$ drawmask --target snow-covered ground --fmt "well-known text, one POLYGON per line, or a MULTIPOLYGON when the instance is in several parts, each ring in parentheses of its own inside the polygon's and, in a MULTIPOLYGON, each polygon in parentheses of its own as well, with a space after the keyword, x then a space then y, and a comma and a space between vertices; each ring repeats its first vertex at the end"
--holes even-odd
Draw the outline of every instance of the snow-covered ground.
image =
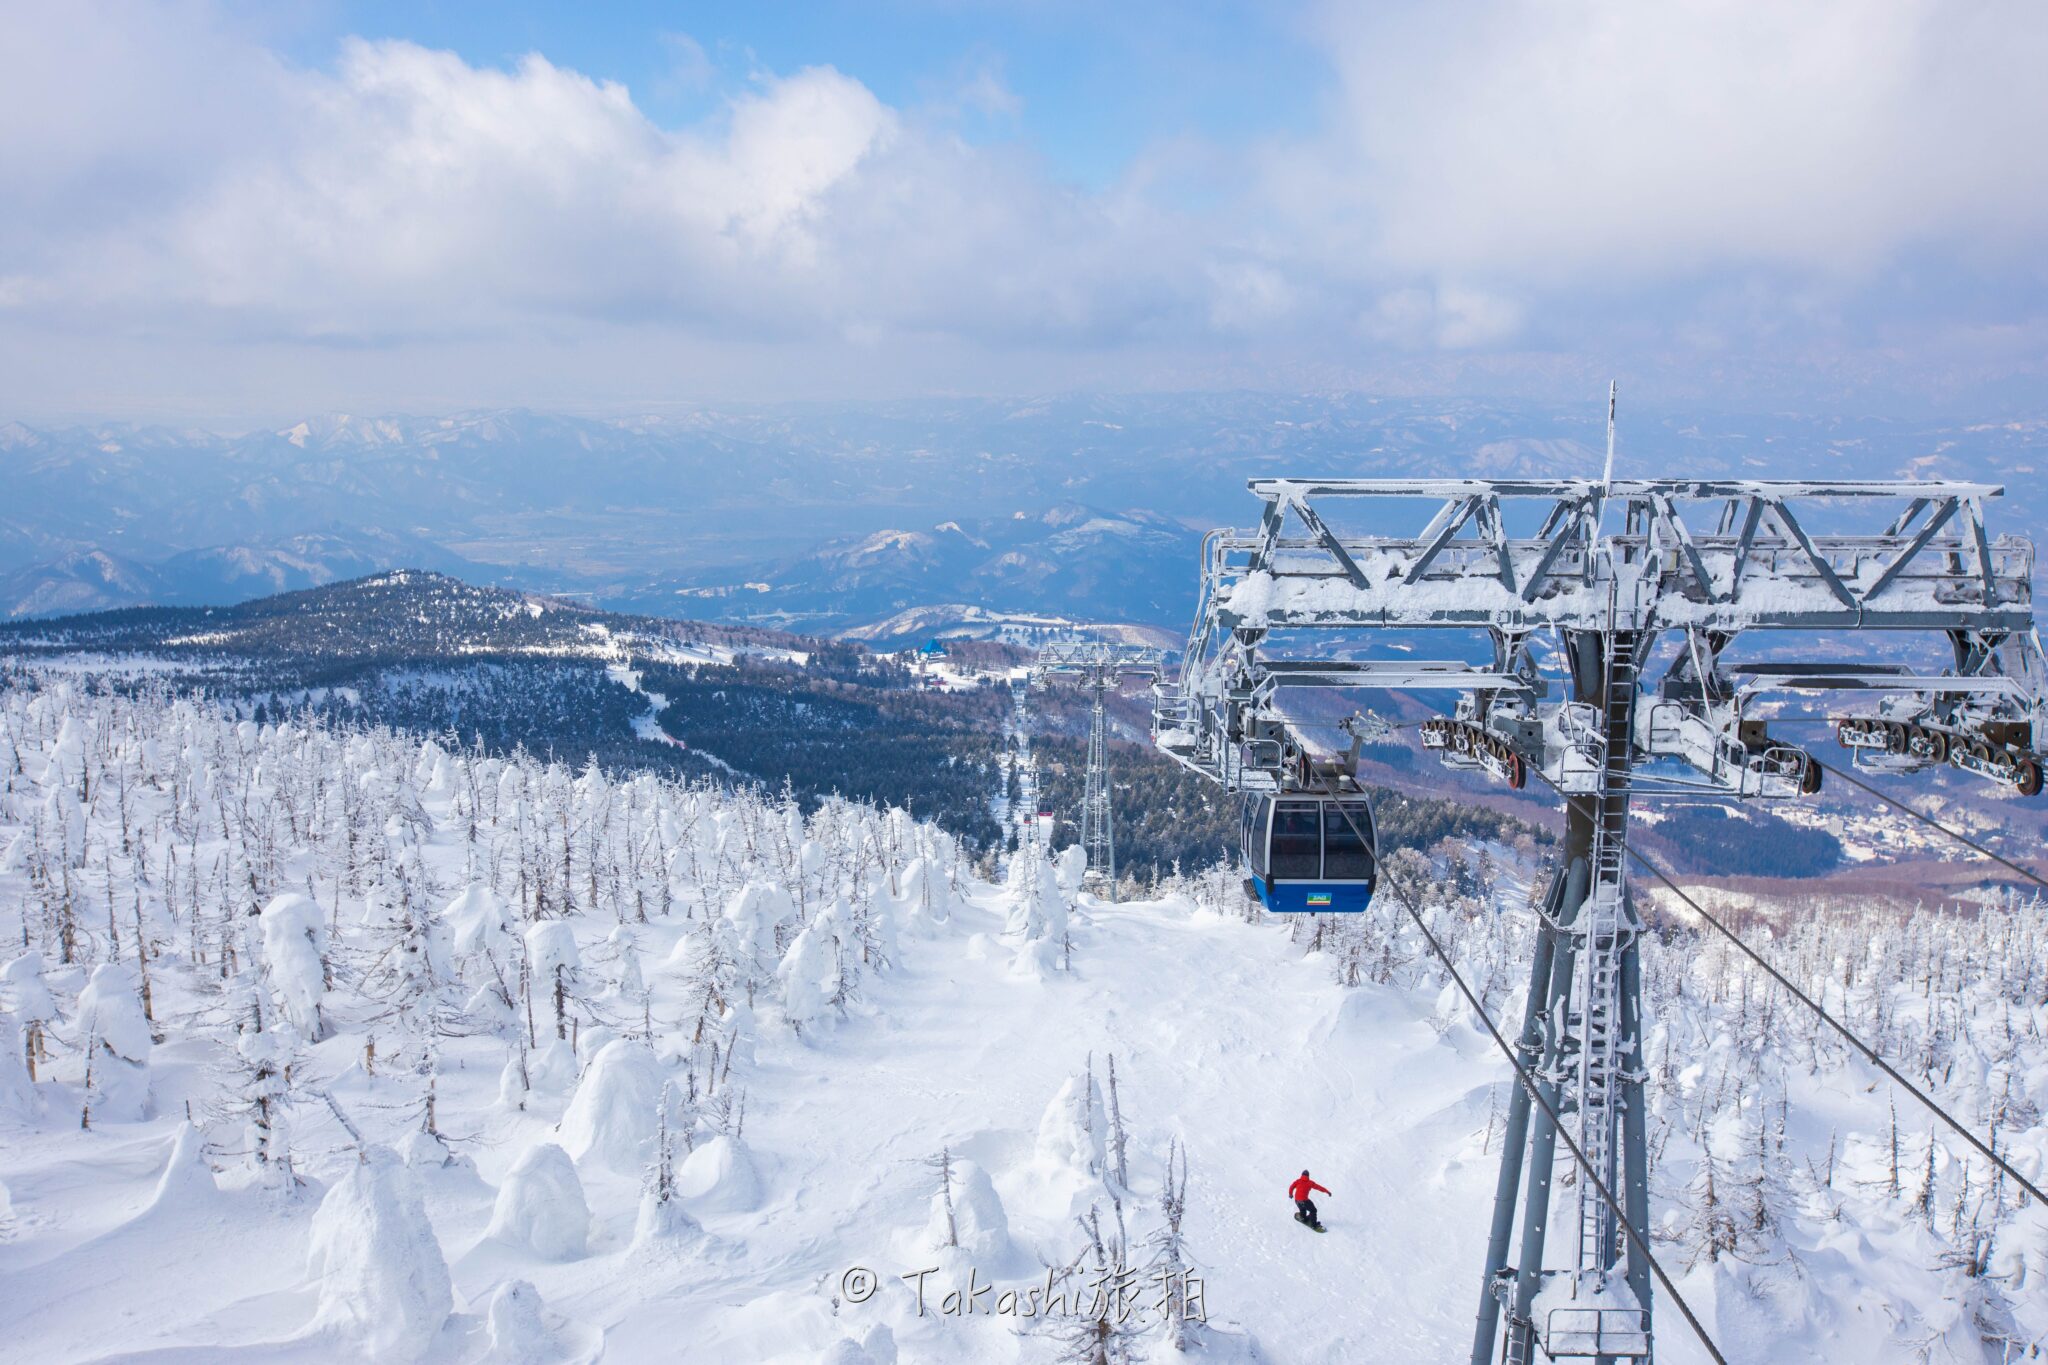
MULTIPOLYGON (((1188 1353, 1226 1361, 1430 1361, 1462 1358, 1475 1306, 1506 1070, 1392 910, 1341 923, 1252 919, 1225 876, 1197 878, 1115 907, 1078 892, 1078 867, 1026 850, 986 880, 946 835, 895 813, 832 803, 807 818, 756 795, 457 754, 402 736, 239 724, 187 702, 92 699, 64 685, 0 694, 0 934, 24 950, 0 970, 0 1358, 27 1359, 1047 1361, 1072 1355, 1088 1315, 1024 1319, 1034 1284, 1085 1308, 1129 1266, 1135 1335, 1098 1343, 1110 1359, 1175 1355, 1154 1304, 1167 1285, 1200 1294, 1188 1353), (1294 1224, 1284 1187, 1306 1165, 1325 1186, 1323 1237, 1294 1224), (1170 1164, 1186 1162, 1179 1239, 1167 1236, 1170 1164), (984 1285, 971 1313, 947 1313, 947 1292, 984 1285)), ((1786 1014, 1722 952, 1662 953, 1649 979, 1658 1248, 1731 1360, 2001 1360, 1989 1338, 2048 1332, 2048 1219, 1959 1159, 1826 1041, 1786 1014)), ((2048 913, 2018 905, 1889 932, 1816 923, 1773 947, 1835 985, 1835 999, 1976 1122, 2000 1122, 1999 1150, 2038 1175, 2048 1163, 2048 913)), ((1517 1014, 1528 886, 1489 870, 1478 890, 1433 874, 1436 923, 1498 1017, 1517 1014)), ((1706 1359, 1665 1310, 1660 1359, 1706 1359)))

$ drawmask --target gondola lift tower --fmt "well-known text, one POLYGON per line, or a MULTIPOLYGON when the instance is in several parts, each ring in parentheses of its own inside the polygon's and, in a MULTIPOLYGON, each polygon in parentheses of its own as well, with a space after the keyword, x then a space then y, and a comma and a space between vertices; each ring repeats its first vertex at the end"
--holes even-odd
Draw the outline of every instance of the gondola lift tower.
POLYGON ((1115 901, 1117 880, 1109 766, 1106 695, 1121 689, 1127 677, 1155 681, 1161 676, 1163 657, 1158 649, 1092 638, 1049 642, 1035 656, 1029 670, 1030 685, 1042 687, 1063 681, 1086 688, 1091 698, 1085 784, 1080 823, 1080 841, 1086 853, 1089 878, 1097 881, 1107 899, 1115 901))
POLYGON ((1472 1365, 1547 1359, 1649 1360, 1653 1350, 1640 960, 1643 925, 1627 879, 1629 811, 1638 800, 1794 800, 1818 791, 1823 770, 1812 752, 1771 734, 1769 714, 1785 702, 1848 698, 1863 704, 1833 719, 1858 766, 1908 774, 1948 765, 2028 796, 2041 789, 2044 660, 2032 617, 2032 544, 1989 528, 1986 511, 2002 490, 1978 483, 1614 478, 1614 393, 1610 387, 1607 459, 1600 479, 1251 479, 1262 509, 1256 529, 1212 531, 1204 542, 1200 596, 1179 679, 1157 686, 1153 738, 1162 752, 1252 802, 1329 799, 1342 775, 1310 747, 1279 704, 1282 692, 1303 688, 1437 692, 1448 702, 1420 737, 1446 763, 1522 787, 1532 771, 1566 798, 1564 832, 1540 921, 1516 1055, 1528 1079, 1511 1098, 1472 1346, 1472 1365), (1581 1179, 1564 1195, 1551 1184, 1559 1131, 1613 1194, 1612 1206, 1581 1179), (1411 658, 1415 637, 1472 639, 1483 662, 1411 658), (1916 665, 1902 648, 1915 635, 1934 641, 1943 662, 1916 665), (1736 658, 1737 641, 1772 642, 1769 658, 1736 658))

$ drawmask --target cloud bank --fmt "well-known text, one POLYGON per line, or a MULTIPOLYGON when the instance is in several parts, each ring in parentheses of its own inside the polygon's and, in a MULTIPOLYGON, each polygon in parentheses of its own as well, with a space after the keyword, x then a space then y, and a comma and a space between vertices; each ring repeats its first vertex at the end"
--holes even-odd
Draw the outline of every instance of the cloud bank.
POLYGON ((1680 392, 1718 381, 1772 398, 1918 383, 1933 397, 2042 378, 2048 113, 2048 9, 2018 0, 1678 0, 1654 7, 1607 0, 1506 0, 1454 9, 1417 3, 1313 11, 1332 90, 1320 127, 1298 135, 1164 146, 1101 191, 1068 185, 1021 140, 972 142, 941 108, 895 108, 833 66, 752 74, 699 123, 663 127, 621 86, 528 55, 501 69, 401 41, 348 40, 324 66, 295 65, 204 4, 87 3, 0 11, 0 357, 18 361, 15 407, 60 390, 78 404, 221 386, 240 357, 269 385, 325 397, 311 373, 430 373, 447 396, 499 402, 543 365, 589 368, 561 383, 601 404, 623 353, 650 358, 629 384, 705 398, 724 385, 802 397, 849 356, 859 384, 885 391, 1095 382, 1433 381, 1569 388, 1604 368, 1680 392))

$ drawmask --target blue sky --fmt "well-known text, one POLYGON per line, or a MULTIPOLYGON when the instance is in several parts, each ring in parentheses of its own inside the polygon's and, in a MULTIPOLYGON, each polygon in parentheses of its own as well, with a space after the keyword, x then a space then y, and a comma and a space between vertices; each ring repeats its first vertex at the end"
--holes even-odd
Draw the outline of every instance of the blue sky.
POLYGON ((962 120, 976 140, 1017 140, 1044 156, 1052 174, 1095 187, 1111 182, 1151 144, 1187 136, 1226 143, 1310 130, 1331 81, 1316 57, 1312 22, 1302 7, 1283 0, 1262 4, 1143 0, 1104 5, 1052 0, 1009 6, 960 0, 817 4, 627 2, 602 4, 354 3, 251 12, 277 25, 281 47, 315 66, 346 36, 404 39, 461 53, 475 64, 504 65, 531 51, 586 73, 623 82, 650 114, 678 124, 700 118, 753 72, 830 65, 850 74, 895 108, 959 102, 961 87, 986 73, 1015 100, 1014 109, 962 120))
POLYGON ((0 417, 144 416, 217 422, 326 410, 423 411, 508 404, 612 413, 691 403, 1073 390, 1334 389, 1580 402, 1615 376, 1645 400, 1720 410, 2038 412, 2048 387, 2048 9, 2029 0, 1525 0, 1128 4, 882 0, 863 5, 343 3, 339 0, 78 0, 0 11, 0 417))

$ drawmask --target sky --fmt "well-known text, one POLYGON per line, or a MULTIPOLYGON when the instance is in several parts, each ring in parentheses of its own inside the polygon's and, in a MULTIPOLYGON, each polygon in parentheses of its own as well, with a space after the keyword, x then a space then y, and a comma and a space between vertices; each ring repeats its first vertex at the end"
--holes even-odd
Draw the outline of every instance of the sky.
POLYGON ((542 4, 289 0, 0 0, 0 420, 261 421, 323 411, 416 412, 509 405, 605 414, 702 404, 1090 390, 1346 390, 1596 403, 1610 376, 1649 402, 1722 411, 2038 413, 2048 397, 2048 8, 2028 0, 1475 0, 1471 4, 1077 0, 542 4))

